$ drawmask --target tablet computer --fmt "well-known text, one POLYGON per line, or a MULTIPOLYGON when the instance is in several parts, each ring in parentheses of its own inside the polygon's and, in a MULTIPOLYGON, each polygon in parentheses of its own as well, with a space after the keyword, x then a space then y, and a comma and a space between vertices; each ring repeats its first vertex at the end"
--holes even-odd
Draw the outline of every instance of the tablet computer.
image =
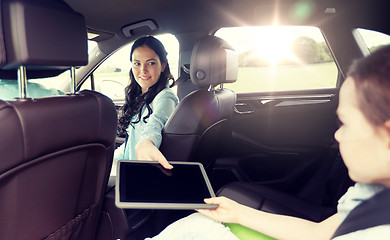
POLYGON ((204 203, 205 198, 215 197, 215 195, 202 164, 194 162, 170 162, 174 169, 168 170, 162 167, 158 162, 148 161, 122 160, 117 163, 117 173, 115 198, 116 206, 120 208, 155 209, 215 209, 217 205, 204 203))

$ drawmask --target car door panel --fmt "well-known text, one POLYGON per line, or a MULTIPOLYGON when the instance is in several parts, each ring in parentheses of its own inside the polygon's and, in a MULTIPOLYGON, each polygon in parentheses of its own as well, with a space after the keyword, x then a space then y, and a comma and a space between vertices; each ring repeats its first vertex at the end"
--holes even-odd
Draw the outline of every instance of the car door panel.
MULTIPOLYGON (((331 94, 324 96, 289 96, 274 96, 272 100, 259 96, 253 96, 249 98, 238 95, 235 115, 229 121, 228 127, 224 132, 225 136, 221 137, 221 153, 216 161, 214 175, 224 175, 225 180, 235 180, 260 182, 285 191, 293 192, 299 190, 297 186, 302 186, 302 182, 307 181, 323 158, 334 141, 333 135, 336 128, 336 118, 335 111, 337 107, 336 94, 331 94)), ((217 188, 224 183, 216 183, 217 188)))

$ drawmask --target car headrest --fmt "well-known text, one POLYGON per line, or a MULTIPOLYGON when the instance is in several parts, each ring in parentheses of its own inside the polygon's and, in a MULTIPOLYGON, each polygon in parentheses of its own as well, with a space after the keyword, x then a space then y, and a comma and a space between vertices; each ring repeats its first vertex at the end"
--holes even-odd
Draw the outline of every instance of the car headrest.
POLYGON ((2 52, 0 55, 0 67, 2 71, 12 71, 20 66, 26 66, 27 70, 27 76, 29 71, 42 70, 54 70, 63 69, 73 66, 80 66, 88 64, 87 33, 84 17, 80 14, 72 10, 64 1, 42 0, 30 1, 32 0, 2 0, 1 14, 2 16, 2 28, 0 34, 0 48, 2 52))
POLYGON ((193 49, 191 57, 190 70, 191 81, 197 86, 204 89, 205 88, 214 87, 222 83, 231 83, 237 81, 238 69, 238 56, 234 49, 225 41, 223 39, 213 36, 205 36, 196 43, 193 49))

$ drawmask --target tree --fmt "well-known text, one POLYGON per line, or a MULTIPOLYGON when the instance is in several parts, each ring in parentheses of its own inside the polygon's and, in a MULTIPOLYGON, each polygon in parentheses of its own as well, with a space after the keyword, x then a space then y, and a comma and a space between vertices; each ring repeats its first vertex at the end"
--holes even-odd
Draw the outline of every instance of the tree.
POLYGON ((310 64, 314 63, 318 63, 320 58, 318 48, 319 48, 316 42, 312 39, 308 37, 302 36, 296 39, 292 42, 291 49, 292 51, 299 60, 304 63, 310 64))
POLYGON ((257 52, 256 49, 253 49, 240 54, 239 53, 238 59, 239 57, 239 67, 261 67, 268 66, 269 64, 266 59, 263 58, 256 53, 257 52))
POLYGON ((333 59, 330 50, 328 46, 325 42, 320 42, 322 43, 318 43, 319 57, 318 62, 329 62, 333 61, 333 59))
MULTIPOLYGON (((281 59, 278 63, 278 65, 294 65, 302 63, 309 64, 321 63, 325 62, 329 62, 333 61, 331 53, 326 43, 324 42, 317 42, 311 38, 305 36, 301 36, 294 40, 291 44, 291 52, 295 55, 299 62, 294 61, 290 59, 281 59)), ((239 67, 266 67, 270 64, 266 58, 258 54, 256 49, 252 49, 240 54, 239 57, 239 67)))

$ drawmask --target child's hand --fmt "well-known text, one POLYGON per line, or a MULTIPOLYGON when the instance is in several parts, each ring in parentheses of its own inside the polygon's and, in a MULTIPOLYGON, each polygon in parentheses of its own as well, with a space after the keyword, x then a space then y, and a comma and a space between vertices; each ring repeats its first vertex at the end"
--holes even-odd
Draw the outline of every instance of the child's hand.
POLYGON ((218 204, 219 206, 215 209, 198 209, 197 211, 202 214, 211 218, 219 222, 233 223, 237 223, 238 219, 238 215, 242 209, 240 209, 244 206, 232 200, 225 197, 213 197, 215 198, 204 199, 205 203, 210 204, 218 204))

